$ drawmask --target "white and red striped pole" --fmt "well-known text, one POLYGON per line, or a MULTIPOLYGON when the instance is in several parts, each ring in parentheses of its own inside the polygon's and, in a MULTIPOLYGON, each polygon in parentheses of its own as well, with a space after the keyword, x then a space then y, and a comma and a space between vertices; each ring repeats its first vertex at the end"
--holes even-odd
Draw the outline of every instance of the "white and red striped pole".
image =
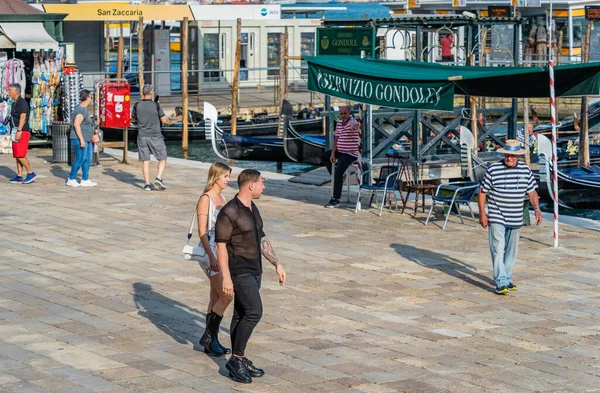
POLYGON ((559 215, 558 194, 558 185, 557 174, 558 170, 557 159, 557 141, 556 118, 555 82, 554 75, 554 71, 552 45, 553 19, 553 13, 552 0, 551 0, 550 5, 549 26, 548 30, 549 38, 548 42, 549 48, 549 71, 550 93, 551 120, 552 128, 552 159, 553 169, 552 177, 553 191, 552 189, 553 197, 554 226, 553 237, 553 247, 558 247, 558 219, 559 215))

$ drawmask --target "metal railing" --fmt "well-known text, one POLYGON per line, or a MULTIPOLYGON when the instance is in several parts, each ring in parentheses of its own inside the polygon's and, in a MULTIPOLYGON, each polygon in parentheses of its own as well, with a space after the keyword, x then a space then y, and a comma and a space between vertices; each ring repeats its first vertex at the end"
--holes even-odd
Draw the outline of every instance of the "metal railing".
MULTIPOLYGON (((234 69, 204 69, 188 70, 188 91, 195 94, 204 92, 225 91, 232 92, 234 69)), ((258 67, 254 68, 239 68, 239 88, 255 88, 259 91, 263 88, 275 87, 279 85, 280 67, 258 67)), ((171 70, 169 71, 144 71, 144 83, 154 84, 156 93, 163 95, 181 94, 181 88, 182 70, 171 70)), ((297 91, 306 91, 307 81, 307 75, 303 75, 302 71, 308 67, 296 67, 296 71, 290 70, 288 74, 288 84, 291 89, 297 91)), ((115 76, 117 72, 113 69, 109 72, 83 72, 85 89, 92 89, 96 80, 115 76)), ((132 91, 139 89, 139 76, 137 67, 123 71, 123 78, 127 79, 132 87, 132 91)))

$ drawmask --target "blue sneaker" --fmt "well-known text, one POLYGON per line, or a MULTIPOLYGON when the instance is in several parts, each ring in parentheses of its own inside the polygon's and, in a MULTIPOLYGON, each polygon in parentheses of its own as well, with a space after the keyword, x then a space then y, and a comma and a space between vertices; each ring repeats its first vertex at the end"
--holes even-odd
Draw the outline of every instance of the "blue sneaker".
POLYGON ((29 184, 33 182, 37 177, 37 176, 33 171, 32 173, 28 173, 25 178, 23 182, 23 184, 29 184))
POLYGON ((166 190, 167 187, 165 185, 162 180, 163 179, 157 178, 155 178, 154 183, 154 185, 157 189, 162 190, 166 190))
POLYGON ((23 182, 23 178, 20 176, 16 176, 8 181, 10 182, 8 183, 17 184, 22 184, 23 182))

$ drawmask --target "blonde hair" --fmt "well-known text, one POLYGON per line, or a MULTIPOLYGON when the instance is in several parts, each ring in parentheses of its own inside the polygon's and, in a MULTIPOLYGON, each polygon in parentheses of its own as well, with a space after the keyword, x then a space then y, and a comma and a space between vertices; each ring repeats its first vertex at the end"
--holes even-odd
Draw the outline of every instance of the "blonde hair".
POLYGON ((231 167, 221 162, 217 161, 218 162, 213 163, 209 169, 207 182, 204 189, 204 193, 208 192, 215 184, 220 177, 227 172, 231 173, 232 169, 231 167))

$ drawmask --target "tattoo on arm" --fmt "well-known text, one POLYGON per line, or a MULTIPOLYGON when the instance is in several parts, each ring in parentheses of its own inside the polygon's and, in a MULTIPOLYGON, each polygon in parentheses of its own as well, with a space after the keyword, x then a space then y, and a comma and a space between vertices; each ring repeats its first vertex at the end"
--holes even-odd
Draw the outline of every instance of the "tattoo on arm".
POLYGON ((280 264, 279 260, 275 254, 271 244, 266 236, 264 236, 261 240, 261 252, 264 257, 274 266, 276 267, 280 264))

